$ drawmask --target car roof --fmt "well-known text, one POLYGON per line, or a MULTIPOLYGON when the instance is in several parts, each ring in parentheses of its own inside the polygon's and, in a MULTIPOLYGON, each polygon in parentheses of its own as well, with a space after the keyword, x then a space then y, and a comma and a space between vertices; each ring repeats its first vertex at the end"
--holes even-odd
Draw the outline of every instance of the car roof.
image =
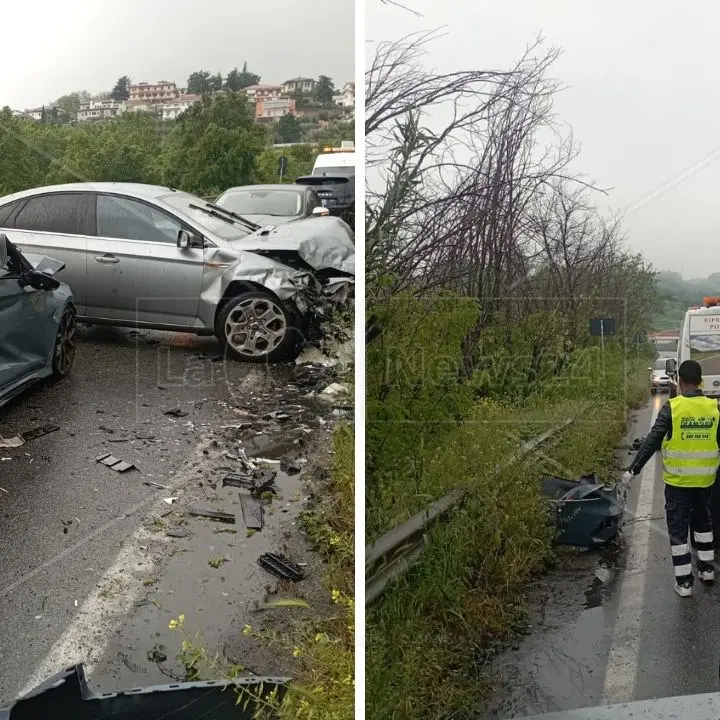
POLYGON ((82 182, 45 186, 22 191, 0 198, 0 203, 4 204, 13 200, 43 194, 59 192, 109 192, 148 199, 156 199, 174 192, 182 192, 166 186, 134 183, 96 182, 82 182))
POLYGON ((284 184, 263 184, 251 185, 237 186, 226 189, 222 194, 238 191, 259 190, 293 190, 303 192, 307 190, 309 186, 292 183, 286 183, 284 184))

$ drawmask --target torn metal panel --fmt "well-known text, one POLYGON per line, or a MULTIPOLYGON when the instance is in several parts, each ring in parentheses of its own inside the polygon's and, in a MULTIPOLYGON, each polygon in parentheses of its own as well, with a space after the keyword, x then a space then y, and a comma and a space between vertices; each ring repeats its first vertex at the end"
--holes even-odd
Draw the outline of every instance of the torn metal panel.
POLYGON ((258 564, 267 571, 279 578, 296 582, 305 578, 305 571, 298 565, 283 555, 274 553, 265 553, 257 559, 258 564))
POLYGON ((190 509, 189 514, 196 517, 202 517, 226 523, 235 524, 236 520, 235 515, 228 513, 207 508, 195 507, 190 509))

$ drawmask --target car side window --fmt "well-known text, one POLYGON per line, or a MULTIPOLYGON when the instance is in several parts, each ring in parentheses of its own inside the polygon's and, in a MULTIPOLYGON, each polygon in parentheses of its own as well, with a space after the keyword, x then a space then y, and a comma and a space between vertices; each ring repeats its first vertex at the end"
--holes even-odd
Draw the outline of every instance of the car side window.
POLYGON ((76 235, 92 235, 94 228, 93 195, 89 193, 57 193, 32 197, 27 201, 16 216, 13 227, 17 229, 76 235))
POLYGON ((24 201, 22 200, 17 200, 0 207, 0 227, 8 228, 14 225, 9 223, 9 219, 18 206, 24 201))
POLYGON ((103 237, 131 240, 169 243, 176 244, 179 230, 183 228, 181 223, 169 215, 142 202, 129 198, 105 195, 98 195, 97 202, 97 226, 98 236, 103 237))

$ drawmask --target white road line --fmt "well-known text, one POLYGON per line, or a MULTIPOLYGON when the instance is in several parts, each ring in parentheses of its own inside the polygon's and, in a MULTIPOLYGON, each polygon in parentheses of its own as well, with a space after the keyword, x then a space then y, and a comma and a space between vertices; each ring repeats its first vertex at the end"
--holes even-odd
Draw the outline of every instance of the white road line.
MULTIPOLYGON (((635 685, 638 663, 641 621, 651 537, 653 522, 647 521, 631 523, 625 526, 623 532, 628 548, 627 564, 622 577, 617 611, 606 669, 603 702, 608 704, 629 702, 635 699, 635 685)), ((657 458, 656 453, 645 467, 639 477, 639 489, 637 503, 633 516, 639 518, 652 518, 655 493, 657 458)), ((655 421, 659 406, 653 409, 651 424, 655 421)))
MULTIPOLYGON (((35 670, 18 695, 25 695, 65 668, 82 662, 86 676, 90 677, 97 662, 101 659, 114 632, 147 589, 143 585, 143 581, 151 577, 155 563, 153 558, 161 555, 160 550, 172 541, 162 533, 153 533, 141 524, 133 535, 121 549, 112 565, 98 583, 93 591, 81 604, 74 619, 35 670)), ((187 483, 197 477, 192 467, 185 473, 178 472, 170 486, 173 491, 181 490, 187 483)), ((155 510, 166 513, 169 507, 157 497, 155 510)), ((188 461, 202 458, 202 442, 188 461)))

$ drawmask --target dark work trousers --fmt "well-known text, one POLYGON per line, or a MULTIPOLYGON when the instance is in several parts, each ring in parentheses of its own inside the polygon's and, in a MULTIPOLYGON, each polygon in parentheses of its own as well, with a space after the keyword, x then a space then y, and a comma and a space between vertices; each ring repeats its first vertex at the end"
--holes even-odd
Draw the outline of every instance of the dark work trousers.
POLYGON ((699 571, 714 568, 713 527, 711 512, 712 487, 704 488, 682 488, 665 484, 665 510, 675 576, 678 583, 693 581, 690 540, 697 553, 697 566, 699 571), (692 527, 692 538, 688 537, 692 527))

